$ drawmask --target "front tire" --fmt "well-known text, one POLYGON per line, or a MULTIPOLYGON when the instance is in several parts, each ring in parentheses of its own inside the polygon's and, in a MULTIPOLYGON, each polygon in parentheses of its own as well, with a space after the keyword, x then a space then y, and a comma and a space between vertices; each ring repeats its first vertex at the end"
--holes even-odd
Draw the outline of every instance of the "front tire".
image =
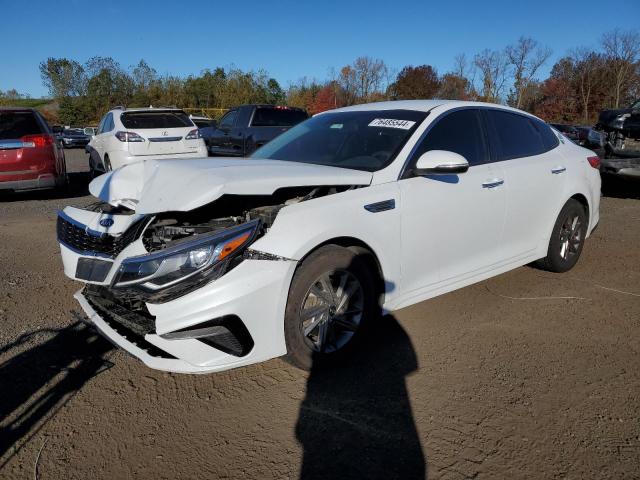
POLYGON ((588 224, 588 219, 583 205, 574 199, 570 199, 565 205, 558 216, 554 226, 553 231, 548 248, 547 256, 536 263, 538 267, 548 271, 559 273, 566 272, 575 266, 581 254, 586 236, 588 224))
POLYGON ((285 314, 284 329, 287 352, 286 360, 296 367, 306 370, 339 360, 345 357, 358 341, 367 325, 376 314, 377 306, 373 276, 363 254, 335 245, 325 245, 309 255, 302 263, 294 275, 290 289, 285 314))

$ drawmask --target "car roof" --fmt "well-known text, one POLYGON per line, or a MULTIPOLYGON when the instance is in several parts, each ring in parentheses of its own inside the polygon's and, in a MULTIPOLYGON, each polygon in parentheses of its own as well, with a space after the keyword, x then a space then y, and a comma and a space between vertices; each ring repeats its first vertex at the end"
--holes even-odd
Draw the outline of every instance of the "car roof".
POLYGON ((448 108, 482 106, 495 108, 527 115, 535 117, 527 112, 503 105, 493 103, 455 100, 437 99, 429 100, 404 100, 377 102, 357 105, 331 110, 331 112, 364 111, 377 110, 411 110, 428 112, 437 107, 444 106, 448 108))
POLYGON ((113 109, 110 111, 118 111, 123 113, 134 112, 155 112, 174 111, 183 112, 182 108, 172 107, 138 107, 134 108, 128 108, 124 109, 118 108, 113 109))
POLYGON ((28 107, 15 107, 7 106, 9 107, 2 106, 1 108, 0 106, 0 111, 6 111, 27 112, 34 112, 37 110, 36 109, 28 107))

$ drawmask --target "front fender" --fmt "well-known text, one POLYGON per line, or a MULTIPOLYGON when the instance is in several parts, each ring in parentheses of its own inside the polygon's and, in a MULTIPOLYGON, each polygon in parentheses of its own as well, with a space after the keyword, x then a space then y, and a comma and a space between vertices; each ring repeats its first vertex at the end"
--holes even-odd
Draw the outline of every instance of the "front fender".
MULTIPOLYGON (((369 246, 378 259, 386 285, 398 285, 401 277, 400 260, 400 227, 401 217, 399 207, 400 198, 397 182, 360 188, 303 202, 285 207, 280 211, 268 233, 253 244, 252 249, 296 260, 300 260, 320 245, 337 238, 350 237, 357 239, 369 246), (377 203, 386 200, 392 200, 396 203, 394 208, 374 213, 365 209, 366 205, 377 203)), ((387 298, 392 298, 395 292, 389 290, 387 298)))

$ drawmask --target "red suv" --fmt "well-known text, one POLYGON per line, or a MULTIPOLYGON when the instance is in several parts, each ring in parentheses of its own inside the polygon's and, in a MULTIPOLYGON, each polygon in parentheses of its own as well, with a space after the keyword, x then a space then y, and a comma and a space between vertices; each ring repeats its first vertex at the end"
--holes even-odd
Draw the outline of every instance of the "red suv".
POLYGON ((56 139, 44 118, 35 109, 9 107, 0 109, 0 189, 17 190, 51 188, 62 185, 66 182, 66 168, 63 148, 56 139))

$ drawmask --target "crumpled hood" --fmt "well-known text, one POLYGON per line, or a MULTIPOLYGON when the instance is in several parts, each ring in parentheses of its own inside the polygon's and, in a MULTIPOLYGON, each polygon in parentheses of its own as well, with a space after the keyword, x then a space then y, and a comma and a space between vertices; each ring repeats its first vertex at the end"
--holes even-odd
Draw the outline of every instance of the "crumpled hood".
POLYGON ((148 214, 169 211, 188 211, 211 202, 225 194, 246 195, 270 195, 282 187, 337 185, 370 185, 373 173, 363 171, 285 161, 252 159, 216 158, 203 159, 147 160, 128 165, 94 179, 88 187, 92 195, 115 206, 123 205, 141 214, 148 214))

